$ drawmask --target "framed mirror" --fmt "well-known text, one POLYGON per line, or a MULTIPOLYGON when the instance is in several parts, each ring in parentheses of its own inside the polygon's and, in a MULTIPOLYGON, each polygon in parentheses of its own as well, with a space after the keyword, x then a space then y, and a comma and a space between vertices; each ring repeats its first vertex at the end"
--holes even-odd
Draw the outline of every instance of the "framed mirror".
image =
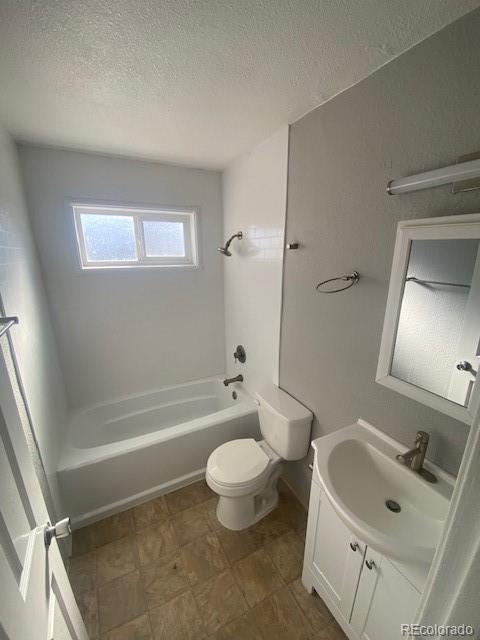
POLYGON ((480 214, 473 214, 399 222, 398 227, 376 378, 377 382, 450 416, 469 424, 479 399, 478 373, 480 360, 480 214))

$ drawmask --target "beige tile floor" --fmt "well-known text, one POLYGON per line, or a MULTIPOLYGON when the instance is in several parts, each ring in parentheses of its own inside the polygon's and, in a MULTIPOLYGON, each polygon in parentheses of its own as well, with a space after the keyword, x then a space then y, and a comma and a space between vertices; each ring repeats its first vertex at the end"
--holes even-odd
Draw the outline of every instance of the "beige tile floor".
POLYGON ((300 581, 307 513, 284 484, 280 484, 280 502, 278 508, 256 525, 242 532, 231 532, 218 523, 215 513, 217 499, 203 481, 189 486, 73 532, 73 554, 69 569, 70 579, 90 636, 91 640, 200 640, 204 638, 215 640, 345 640, 344 635, 319 597, 307 594, 300 581))

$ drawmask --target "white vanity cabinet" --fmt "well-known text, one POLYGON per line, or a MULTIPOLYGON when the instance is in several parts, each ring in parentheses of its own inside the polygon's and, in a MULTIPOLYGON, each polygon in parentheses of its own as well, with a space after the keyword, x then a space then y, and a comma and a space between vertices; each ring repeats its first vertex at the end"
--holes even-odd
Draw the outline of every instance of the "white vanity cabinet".
POLYGON ((363 640, 395 640, 406 637, 401 631, 401 625, 413 623, 415 614, 419 603, 421 594, 416 588, 397 568, 390 560, 367 547, 365 560, 358 584, 357 595, 353 609, 350 624, 357 637, 363 640))
POLYGON ((404 565, 397 565, 368 546, 354 535, 335 511, 314 474, 311 490, 303 574, 302 578, 305 588, 311 593, 314 588, 328 606, 350 640, 399 640, 406 637, 401 631, 401 624, 412 623, 420 598, 422 585, 427 569, 416 570, 404 565), (399 566, 405 571, 400 571, 399 566))
MULTIPOLYGON (((366 545, 356 539, 335 512, 317 483, 313 482, 311 490, 308 525, 307 526, 307 542, 305 552, 305 564, 313 575, 317 577, 321 584, 328 593, 331 600, 346 620, 350 619, 356 591, 366 549, 366 545)), ((316 581, 313 585, 318 592, 316 581)))

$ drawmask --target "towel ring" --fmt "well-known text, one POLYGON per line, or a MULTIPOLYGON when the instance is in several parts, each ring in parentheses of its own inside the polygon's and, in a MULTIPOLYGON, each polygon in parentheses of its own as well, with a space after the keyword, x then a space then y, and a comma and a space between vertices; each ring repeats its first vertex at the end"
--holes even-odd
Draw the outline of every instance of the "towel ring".
POLYGON ((358 271, 353 271, 351 274, 330 278, 321 282, 316 285, 315 289, 322 293, 327 293, 327 294, 340 292, 348 289, 359 282, 360 277, 358 271), (320 287, 330 282, 337 281, 342 281, 349 282, 346 286, 331 290, 321 291, 320 287))

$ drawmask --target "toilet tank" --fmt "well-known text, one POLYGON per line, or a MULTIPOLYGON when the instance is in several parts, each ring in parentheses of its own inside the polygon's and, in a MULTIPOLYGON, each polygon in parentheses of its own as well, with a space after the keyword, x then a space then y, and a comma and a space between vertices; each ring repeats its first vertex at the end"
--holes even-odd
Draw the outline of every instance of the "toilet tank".
POLYGON ((313 415, 309 410, 291 396, 273 384, 255 395, 259 404, 258 411, 260 426, 263 437, 279 456, 286 460, 297 460, 306 456, 310 442, 310 432, 313 415))

